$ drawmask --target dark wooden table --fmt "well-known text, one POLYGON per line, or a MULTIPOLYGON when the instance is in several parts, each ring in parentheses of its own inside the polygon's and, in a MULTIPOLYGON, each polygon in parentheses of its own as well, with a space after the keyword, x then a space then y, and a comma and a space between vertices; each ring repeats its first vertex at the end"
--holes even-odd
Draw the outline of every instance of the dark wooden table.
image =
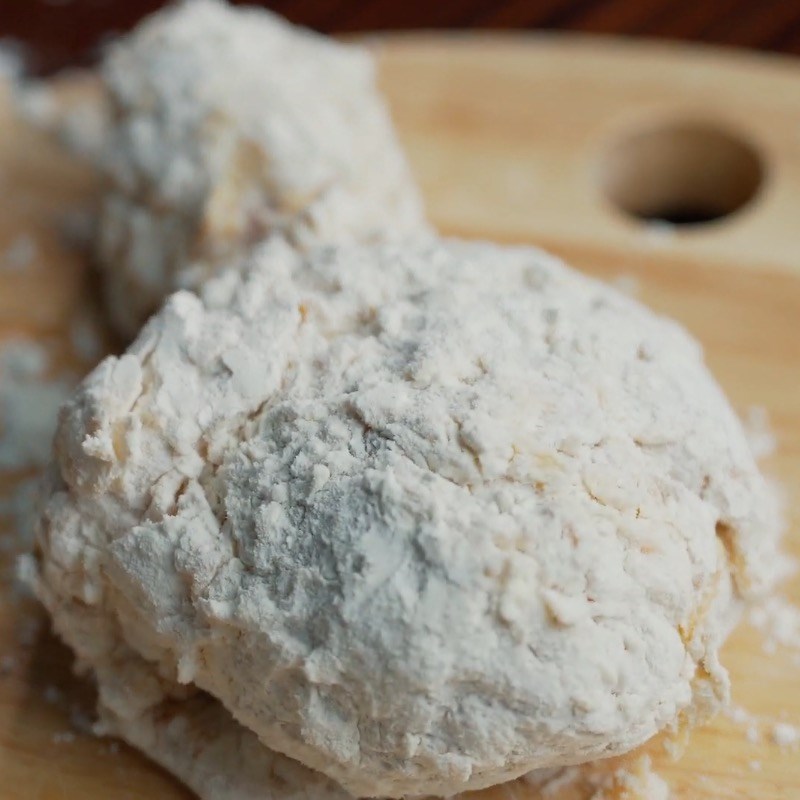
MULTIPOLYGON (((269 0, 263 4, 296 21, 326 32, 427 28, 506 28, 571 30, 675 38, 800 54, 800 0, 426 0, 269 0)), ((70 65, 89 61, 104 38, 131 27, 141 16, 163 4, 161 0, 0 0, 0 37, 19 39, 31 45, 31 68, 40 73, 70 65)))

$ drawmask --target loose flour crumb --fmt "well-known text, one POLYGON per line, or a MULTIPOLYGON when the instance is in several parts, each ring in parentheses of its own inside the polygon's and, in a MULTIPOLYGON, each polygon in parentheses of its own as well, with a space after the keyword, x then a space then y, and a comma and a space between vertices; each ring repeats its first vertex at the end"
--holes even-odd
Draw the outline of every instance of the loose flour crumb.
POLYGON ((73 706, 70 711, 70 724, 75 731, 88 735, 93 734, 93 730, 94 722, 81 707, 73 706))
POLYGON ((750 623, 760 631, 764 638, 763 649, 768 654, 774 653, 779 646, 800 652, 800 609, 781 596, 774 595, 768 598, 750 611, 749 618, 750 623))
POLYGON ((24 233, 18 235, 7 248, 4 253, 0 254, 0 270, 8 272, 17 272, 22 271, 29 267, 34 261, 37 255, 37 250, 35 242, 29 235, 24 233))
POLYGON ((771 456, 777 451, 777 439, 772 429, 768 412, 766 408, 755 404, 746 410, 743 421, 749 444, 755 458, 760 460, 771 456))
POLYGON ((653 770, 650 756, 641 756, 631 763, 611 771, 601 762, 597 762, 555 770, 537 770, 524 777, 524 781, 539 790, 541 797, 555 800, 569 792, 571 797, 576 791, 592 800, 665 800, 670 799, 670 790, 668 784, 653 770))
POLYGON ((64 731, 53 734, 51 741, 55 744, 71 744, 75 742, 76 738, 75 734, 71 731, 64 731))
POLYGON ((757 760, 751 760, 749 763, 749 768, 753 771, 761 771, 762 767, 762 763, 757 760))
POLYGON ((62 114, 58 130, 59 137, 63 144, 74 154, 90 161, 96 158, 106 140, 109 121, 105 106, 98 103, 93 98, 75 105, 62 114))
POLYGON ((773 726, 771 733, 771 737, 774 743, 783 748, 791 747, 800 742, 800 730, 794 726, 787 723, 778 723, 773 726))
MULTIPOLYGON (((785 721, 788 717, 788 713, 784 710, 780 712, 779 719, 757 716, 740 707, 733 706, 725 714, 730 720, 744 729, 745 736, 749 744, 754 745, 762 742, 762 730, 766 733, 768 738, 774 743, 781 747, 790 747, 800 742, 800 728, 785 721)), ((759 767, 750 767, 754 769, 760 769, 760 762, 752 761, 759 767)))
POLYGON ((44 690, 42 695, 45 702, 52 705, 56 705, 61 703, 63 699, 63 693, 56 687, 52 685, 47 685, 44 690))
POLYGON ((731 721, 738 725, 742 725, 750 722, 753 718, 751 714, 743 708, 739 706, 732 706, 727 709, 725 713, 731 721))
POLYGON ((47 352, 39 343, 26 339, 17 339, 3 344, 0 350, 0 363, 6 380, 21 379, 41 376, 48 366, 49 360, 47 352))
POLYGON ((67 103, 52 84, 45 81, 28 80, 18 86, 14 97, 16 109, 19 115, 34 127, 52 134, 75 155, 94 164, 105 142, 109 120, 107 106, 92 93, 83 98, 74 98, 67 103))
POLYGON ((15 94, 15 107, 17 112, 22 118, 32 125, 43 130, 52 131, 55 127, 59 119, 59 106, 53 89, 44 83, 34 82, 27 82, 20 86, 15 94))
POLYGON ((633 771, 618 770, 614 775, 616 791, 609 795, 601 793, 592 800, 602 800, 620 797, 620 790, 626 794, 621 795, 634 800, 669 800, 670 792, 668 784, 652 768, 650 757, 644 757, 638 760, 633 771))

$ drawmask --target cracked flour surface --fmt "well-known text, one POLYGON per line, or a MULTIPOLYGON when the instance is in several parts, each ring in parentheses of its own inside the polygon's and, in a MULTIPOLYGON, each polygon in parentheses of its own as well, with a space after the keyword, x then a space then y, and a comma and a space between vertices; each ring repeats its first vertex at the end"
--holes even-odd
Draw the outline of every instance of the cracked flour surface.
POLYGON ((199 296, 180 292, 152 319, 125 355, 102 362, 62 413, 47 504, 39 524, 35 584, 59 631, 98 681, 104 725, 164 763, 205 797, 339 797, 342 787, 355 795, 449 794, 510 779, 536 768, 573 764, 630 750, 664 727, 704 718, 727 698, 728 680, 717 653, 745 598, 765 588, 779 527, 772 498, 755 464, 740 424, 704 365, 700 348, 680 327, 536 250, 447 241, 312 249, 306 256, 279 238, 261 246, 245 265, 212 281, 199 296), (260 757, 214 761, 239 736, 260 757))

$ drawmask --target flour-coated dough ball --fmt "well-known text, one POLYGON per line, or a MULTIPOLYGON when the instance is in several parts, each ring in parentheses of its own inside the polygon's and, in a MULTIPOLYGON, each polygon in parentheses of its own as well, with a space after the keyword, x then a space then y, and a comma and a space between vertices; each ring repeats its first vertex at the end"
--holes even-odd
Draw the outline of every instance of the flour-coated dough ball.
POLYGON ((299 248, 316 241, 366 240, 426 230, 421 203, 383 101, 376 89, 373 58, 364 48, 339 43, 292 25, 265 10, 233 7, 216 0, 196 0, 175 5, 151 17, 109 49, 101 71, 112 109, 101 165, 107 183, 99 229, 99 260, 104 272, 108 304, 114 322, 124 334, 132 336, 169 293, 181 288, 196 288, 222 264, 274 231, 285 231, 299 248))
POLYGON ((263 744, 331 777, 351 793, 364 796, 445 795, 497 783, 534 769, 582 762, 630 750, 668 726, 706 716, 725 700, 728 680, 717 654, 742 601, 762 586, 777 527, 770 495, 748 449, 740 424, 705 366, 700 347, 677 325, 535 250, 451 241, 319 248, 304 255, 280 239, 261 246, 245 268, 233 269, 206 286, 200 297, 180 292, 154 317, 125 355, 102 362, 62 413, 51 493, 40 525, 38 590, 62 634, 97 677, 104 713, 134 719, 160 700, 165 687, 182 685, 211 694, 263 744), (163 680, 131 698, 131 680, 120 679, 131 652, 163 680))

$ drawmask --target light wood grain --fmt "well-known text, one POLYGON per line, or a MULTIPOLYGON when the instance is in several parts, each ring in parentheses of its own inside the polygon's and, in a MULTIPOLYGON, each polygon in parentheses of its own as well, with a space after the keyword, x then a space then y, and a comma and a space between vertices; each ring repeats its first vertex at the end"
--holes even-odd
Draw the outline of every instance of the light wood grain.
MULTIPOLYGON (((681 320, 706 346, 709 363, 739 409, 758 403, 768 407, 781 447, 765 466, 786 488, 792 523, 789 548, 800 556, 800 231, 800 67, 793 62, 733 54, 610 42, 523 37, 466 38, 416 37, 381 42, 382 80, 434 221, 446 233, 544 245, 596 276, 635 276, 645 302, 681 320), (765 184, 754 202, 727 220, 664 238, 611 207, 597 185, 606 151, 627 131, 674 120, 699 120, 731 130, 756 146, 768 170, 765 184)), ((0 598, 0 656, 14 657, 0 678, 0 794, 3 800, 133 798, 188 799, 186 790, 132 751, 81 733, 66 743, 62 734, 91 707, 90 690, 69 673, 69 655, 54 641, 30 599, 12 597, 8 554, 2 556, 4 596, 0 598)), ((10 117, 6 96, 0 98, 0 251, 21 231, 36 239, 38 255, 34 267, 18 274, 0 273, 0 338, 24 333, 49 339, 64 337, 74 308, 87 300, 86 261, 63 244, 54 223, 58 213, 92 201, 92 178, 53 147, 10 117)), ((764 736, 755 744, 748 742, 743 727, 724 718, 693 732, 680 759, 673 762, 658 742, 645 748, 679 800, 787 800, 800 797, 800 752, 780 750, 764 736)), ((765 655, 761 635, 743 624, 724 649, 724 662, 731 671, 735 701, 763 719, 763 732, 779 717, 800 726, 800 668, 789 651, 765 655)), ((539 796, 532 786, 519 782, 473 795, 474 800, 533 800, 539 796)), ((550 797, 585 800, 591 790, 578 786, 550 797)), ((19 475, 0 479, 0 491, 10 492, 19 475)), ((795 580, 785 591, 800 603, 800 584, 795 580)), ((638 753, 600 769, 633 764, 638 753)), ((65 366, 78 364, 64 348, 65 366)))

